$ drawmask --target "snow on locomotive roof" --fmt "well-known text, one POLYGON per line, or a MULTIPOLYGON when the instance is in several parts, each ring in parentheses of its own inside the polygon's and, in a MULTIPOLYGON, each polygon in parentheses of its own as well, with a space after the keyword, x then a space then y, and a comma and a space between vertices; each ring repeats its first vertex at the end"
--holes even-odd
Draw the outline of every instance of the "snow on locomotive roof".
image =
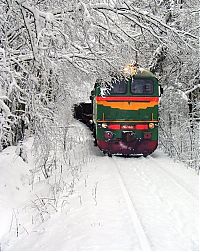
POLYGON ((132 76, 143 77, 155 77, 155 75, 151 72, 150 71, 150 70, 142 68, 143 67, 138 67, 138 66, 133 64, 129 64, 125 66, 122 71, 123 73, 123 75, 131 76, 132 78, 132 76))
POLYGON ((109 72, 108 75, 104 76, 99 77, 101 78, 96 79, 95 87, 103 83, 110 82, 112 78, 119 78, 123 77, 128 78, 135 76, 136 77, 142 77, 146 78, 150 77, 158 79, 157 78, 149 69, 146 69, 133 64, 127 64, 121 71, 115 72, 109 72))

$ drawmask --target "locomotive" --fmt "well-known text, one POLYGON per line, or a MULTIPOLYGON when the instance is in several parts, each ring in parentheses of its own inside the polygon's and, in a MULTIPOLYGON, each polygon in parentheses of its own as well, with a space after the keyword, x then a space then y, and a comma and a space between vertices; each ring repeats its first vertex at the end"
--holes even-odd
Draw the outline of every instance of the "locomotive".
POLYGON ((138 67, 135 65, 128 65, 121 74, 113 74, 108 82, 97 80, 90 96, 91 102, 89 113, 83 111, 81 118, 87 118, 86 123, 90 122, 90 128, 92 129, 96 144, 103 153, 109 156, 120 154, 125 156, 134 155, 142 155, 145 157, 152 153, 157 148, 158 142, 158 109, 159 97, 162 93, 162 89, 155 75, 148 70, 138 67))

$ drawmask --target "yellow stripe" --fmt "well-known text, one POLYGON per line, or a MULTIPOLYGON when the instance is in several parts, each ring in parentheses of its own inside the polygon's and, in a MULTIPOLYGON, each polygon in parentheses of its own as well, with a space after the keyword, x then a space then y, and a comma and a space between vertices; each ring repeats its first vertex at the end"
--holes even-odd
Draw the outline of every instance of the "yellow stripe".
POLYGON ((149 107, 153 107, 159 104, 155 101, 145 102, 136 102, 132 101, 114 102, 103 101, 99 101, 98 100, 97 105, 101 105, 105 106, 122 110, 134 110, 145 109, 149 107))

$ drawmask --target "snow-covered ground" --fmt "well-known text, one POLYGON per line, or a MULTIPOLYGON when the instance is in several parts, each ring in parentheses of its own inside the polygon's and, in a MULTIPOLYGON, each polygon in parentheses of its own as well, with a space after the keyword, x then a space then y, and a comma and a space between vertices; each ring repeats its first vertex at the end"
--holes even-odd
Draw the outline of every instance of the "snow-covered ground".
POLYGON ((86 251, 97 250, 177 250, 198 251, 198 223, 198 198, 199 192, 197 175, 192 169, 188 169, 183 163, 174 162, 159 150, 147 158, 125 158, 118 156, 111 158, 103 155, 97 148, 92 146, 92 138, 90 133, 82 124, 76 123, 75 125, 84 135, 82 139, 87 145, 91 143, 91 151, 86 154, 92 156, 82 166, 72 194, 64 199, 66 192, 62 192, 62 200, 55 204, 52 198, 52 203, 45 204, 45 198, 51 188, 52 184, 40 178, 32 184, 34 166, 31 154, 32 138, 24 143, 28 156, 28 163, 24 162, 16 153, 16 147, 9 147, 0 154, 0 246, 2 250, 82 250, 86 251))

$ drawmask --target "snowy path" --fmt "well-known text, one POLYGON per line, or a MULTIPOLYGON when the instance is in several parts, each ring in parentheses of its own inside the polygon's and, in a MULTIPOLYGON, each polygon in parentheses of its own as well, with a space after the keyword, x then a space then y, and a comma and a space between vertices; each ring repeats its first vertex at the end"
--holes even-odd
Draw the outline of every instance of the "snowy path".
MULTIPOLYGON (((125 158, 117 156, 110 158, 102 154, 97 147, 92 147, 91 156, 91 161, 82 167, 81 177, 77 183, 73 194, 70 198, 68 204, 58 212, 53 214, 50 219, 38 226, 31 226, 23 222, 23 224, 27 231, 23 233, 20 237, 7 241, 6 250, 60 250, 91 251, 102 250, 110 251, 141 250, 145 251, 156 250, 179 250, 198 251, 198 177, 193 170, 187 168, 181 163, 175 162, 158 150, 151 156, 145 158, 141 157, 137 158, 125 158)), ((89 132, 88 137, 92 143, 92 139, 89 132)))
MULTIPOLYGON (((173 163, 169 164, 171 160, 165 157, 156 158, 165 164, 163 166, 153 157, 134 159, 121 159, 118 157, 113 158, 117 164, 119 170, 139 217, 152 249, 166 250, 176 249, 181 250, 197 248, 195 242, 198 232, 197 228, 198 218, 198 195, 193 192, 192 187, 186 186, 184 181, 179 176, 170 174, 173 163)), ((190 180, 189 173, 187 179, 190 180)))
MULTIPOLYGON (((132 235, 129 233, 128 237, 137 237, 138 241, 138 246, 130 244, 129 249, 134 250, 138 248, 144 250, 193 250, 197 249, 198 231, 197 223, 198 223, 198 189, 197 185, 198 181, 196 178, 196 186, 194 183, 194 176, 189 171, 175 163, 171 160, 157 151, 154 157, 142 158, 131 158, 115 157, 111 158, 105 157, 96 157, 95 164, 99 178, 98 184, 97 197, 98 205, 103 206, 104 210, 103 216, 109 216, 109 212, 106 214, 106 210, 111 209, 100 199, 106 195, 111 199, 115 198, 111 189, 118 187, 118 197, 122 208, 127 211, 124 214, 124 222, 129 219, 127 226, 131 225, 132 235), (107 187, 103 187, 108 173, 112 177, 108 182, 107 187), (164 164, 162 168, 161 163, 164 164), (186 181, 183 180, 185 177, 186 181)), ((128 244, 120 239, 120 245, 117 240, 109 245, 112 247, 97 246, 98 249, 122 249, 121 244, 128 244)), ((114 233, 118 233, 118 237, 122 237, 123 229, 116 229, 114 233)), ((107 236, 113 237, 107 228, 102 233, 107 232, 107 236)), ((120 210, 115 206, 113 211, 113 215, 120 210)), ((102 235, 101 232, 95 238, 98 245, 99 236, 102 235)), ((119 215, 116 220, 120 218, 119 215)), ((102 218, 101 214, 99 217, 102 218)))

